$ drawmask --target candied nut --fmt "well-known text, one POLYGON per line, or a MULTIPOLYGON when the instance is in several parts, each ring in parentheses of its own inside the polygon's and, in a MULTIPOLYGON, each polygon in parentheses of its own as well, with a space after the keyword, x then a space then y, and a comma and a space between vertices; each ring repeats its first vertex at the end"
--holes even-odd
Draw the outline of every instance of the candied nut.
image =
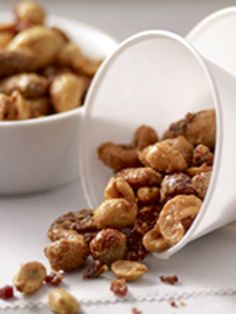
POLYGON ((150 206, 147 206, 140 209, 139 210, 135 221, 135 225, 134 225, 136 229, 140 234, 144 234, 154 227, 155 224, 159 216, 160 210, 160 206, 154 205, 150 206))
POLYGON ((101 60, 95 60, 85 57, 81 60, 82 59, 77 59, 73 62, 73 66, 74 70, 79 72, 80 73, 89 77, 93 77, 96 73, 103 61, 101 60))
POLYGON ((116 177, 120 177, 127 181, 132 188, 137 189, 142 187, 146 187, 159 186, 161 182, 162 178, 162 176, 157 172, 153 169, 149 167, 139 167, 137 168, 130 168, 124 169, 117 173, 116 172, 116 177))
POLYGON ((184 136, 180 135, 181 136, 175 137, 177 138, 167 139, 161 142, 163 142, 170 145, 172 147, 177 150, 182 154, 185 159, 186 162, 189 163, 192 161, 193 151, 193 144, 187 140, 184 136))
POLYGON ((205 196, 208 188, 211 176, 211 171, 207 172, 203 172, 194 176, 192 179, 192 182, 193 186, 200 198, 204 199, 205 196))
POLYGON ((110 290, 117 296, 120 297, 125 297, 127 295, 128 291, 128 287, 127 287, 125 279, 116 279, 112 281, 111 284, 110 290))
POLYGON ((73 63, 77 61, 78 63, 81 59, 81 62, 83 62, 83 55, 78 45, 72 42, 69 42, 65 44, 58 55, 57 59, 58 63, 64 66, 73 66, 73 63))
POLYGON ((154 204, 158 202, 160 198, 160 189, 157 187, 143 187, 138 189, 137 194, 138 201, 142 203, 143 204, 147 205, 154 204))
POLYGON ((75 75, 71 73, 66 73, 58 75, 54 79, 50 87, 50 95, 52 103, 56 112, 62 112, 70 110, 78 107, 81 105, 83 93, 84 93, 83 84, 80 78, 75 75))
POLYGON ((99 146, 97 150, 98 156, 99 159, 107 166, 116 171, 123 170, 121 169, 132 167, 137 167, 141 165, 141 164, 138 158, 136 149, 132 147, 125 145, 113 144, 115 143, 110 142, 106 142, 99 146))
POLYGON ((176 195, 181 194, 194 194, 195 192, 194 187, 193 189, 191 178, 187 175, 182 173, 178 173, 176 174, 170 175, 166 175, 163 180, 161 184, 161 201, 165 201, 171 198, 176 195))
POLYGON ((29 119, 31 115, 31 113, 29 105, 25 98, 17 91, 17 90, 13 92, 10 98, 11 98, 11 103, 7 110, 6 119, 11 120, 20 120, 29 119))
POLYGON ((204 162, 201 166, 195 167, 191 167, 186 169, 186 173, 191 177, 192 177, 203 172, 207 172, 212 171, 212 166, 209 166, 205 163, 204 162))
POLYGON ((169 128, 165 133, 164 138, 171 138, 175 137, 179 135, 183 135, 194 145, 202 144, 211 147, 209 148, 214 148, 215 144, 216 130, 216 126, 215 109, 207 109, 209 110, 205 110, 192 114, 187 114, 184 119, 183 119, 171 124, 169 128))
POLYGON ((27 100, 28 104, 30 108, 31 116, 31 118, 36 118, 51 114, 49 113, 52 113, 52 109, 51 104, 48 98, 46 97, 41 97, 43 98, 27 100))
POLYGON ((214 156, 208 147, 204 145, 200 144, 194 149, 193 158, 193 165, 195 166, 199 166, 204 163, 205 163, 208 165, 212 165, 214 156))
POLYGON ((136 198, 132 188, 130 186, 123 178, 118 178, 111 178, 108 183, 108 184, 105 189, 104 196, 104 198, 105 200, 117 198, 123 198, 127 200, 128 201, 135 202, 136 198))
POLYGON ((149 146, 143 150, 138 154, 140 161, 146 165, 147 165, 158 171, 168 173, 181 171, 187 168, 187 164, 183 155, 176 149, 164 141, 162 141, 150 146, 149 146))
POLYGON ((0 47, 1 49, 6 47, 11 40, 13 39, 14 35, 11 31, 0 31, 0 47))
POLYGON ((68 292, 61 288, 58 288, 51 291, 48 296, 48 305, 51 311, 58 314, 76 314, 80 312, 80 305, 78 301, 68 292))
POLYGON ((161 252, 169 248, 170 246, 169 242, 164 239, 160 232, 160 229, 158 223, 156 223, 156 225, 149 231, 144 235, 143 240, 143 244, 145 248, 148 252, 161 252))
POLYGON ((186 231, 182 223, 183 220, 187 218, 192 218, 193 221, 200 209, 203 202, 197 197, 193 195, 177 195, 166 203, 163 208, 160 214, 158 221, 160 231, 165 240, 169 242, 172 245, 178 243, 183 237, 186 231))
POLYGON ((20 21, 28 23, 39 24, 43 24, 45 19, 45 11, 41 5, 35 1, 29 0, 20 0, 15 4, 14 8, 14 12, 18 21, 20 21))
POLYGON ((45 281, 45 283, 49 284, 53 286, 57 286, 61 284, 61 283, 64 278, 64 276, 59 272, 53 272, 55 271, 52 272, 46 276, 45 281))
POLYGON ((41 287, 46 277, 46 270, 44 266, 40 262, 34 261, 33 262, 29 262, 22 265, 19 271, 15 277, 13 281, 14 285, 18 291, 19 291, 25 294, 32 294, 39 290, 41 287))
POLYGON ((4 94, 1 94, 0 92, 0 121, 5 120, 7 117, 8 111, 9 109, 12 105, 12 101, 10 97, 4 94))
POLYGON ((92 260, 92 261, 86 271, 83 275, 83 279, 99 278, 103 273, 108 271, 109 269, 107 265, 106 264, 102 264, 99 260, 92 260))
POLYGON ((94 259, 98 260, 103 264, 105 264, 110 265, 111 263, 124 257, 126 250, 126 239, 125 235, 121 232, 117 230, 111 229, 104 229, 100 231, 90 243, 90 251, 94 259))
POLYGON ((48 83, 47 79, 34 73, 24 73, 22 74, 14 75, 5 79, 0 82, 0 92, 7 94, 11 94, 13 91, 17 90, 21 93, 23 97, 28 98, 38 98, 42 96, 46 93, 48 87, 48 83))
POLYGON ((145 148, 150 145, 154 144, 159 141, 159 140, 158 136, 156 132, 152 127, 144 125, 142 125, 135 131, 133 139, 133 145, 139 150, 141 150, 145 148))
POLYGON ((137 213, 138 209, 136 203, 132 202, 128 202, 127 200, 121 198, 115 199, 105 200, 99 207, 95 209, 94 214, 94 220, 95 224, 98 229, 102 229, 107 227, 114 228, 124 228, 134 223, 137 213))
POLYGON ((179 282, 179 280, 177 276, 175 275, 171 276, 160 276, 160 278, 161 282, 166 283, 172 285, 174 285, 179 282))
POLYGON ((119 278, 125 279, 127 281, 133 281, 143 276, 146 271, 147 273, 148 268, 143 264, 139 262, 124 260, 119 260, 113 263, 112 262, 111 268, 112 272, 119 278))
POLYGON ((51 265, 52 269, 57 270, 55 271, 63 270, 67 272, 73 271, 83 265, 89 253, 89 248, 82 235, 76 234, 71 234, 69 237, 63 238, 52 243, 47 247, 45 249, 45 254, 49 261, 51 265))
POLYGON ((6 48, 11 52, 17 51, 21 50, 22 51, 29 51, 33 54, 33 58, 31 66, 34 70, 38 69, 47 65, 55 61, 57 55, 64 43, 63 38, 56 32, 51 29, 44 26, 35 26, 26 29, 15 36, 6 48))

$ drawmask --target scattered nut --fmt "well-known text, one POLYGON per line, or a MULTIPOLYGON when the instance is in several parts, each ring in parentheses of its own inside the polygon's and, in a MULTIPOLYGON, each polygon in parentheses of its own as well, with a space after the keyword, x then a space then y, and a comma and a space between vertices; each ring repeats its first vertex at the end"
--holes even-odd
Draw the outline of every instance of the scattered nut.
POLYGON ((128 291, 128 286, 127 288, 125 279, 116 279, 112 281, 111 284, 110 290, 117 296, 120 297, 125 297, 127 295, 128 291))
POLYGON ((141 150, 145 148, 150 145, 154 144, 159 141, 159 140, 158 136, 156 132, 152 127, 144 125, 142 125, 136 130, 133 139, 133 145, 139 150, 141 150))
POLYGON ((80 312, 80 305, 78 301, 68 292, 61 288, 58 288, 51 291, 48 296, 48 305, 51 311, 58 314, 76 314, 80 312))
POLYGON ((143 264, 139 262, 123 260, 119 260, 113 263, 112 262, 111 268, 112 272, 119 278, 125 279, 127 281, 133 281, 138 279, 143 276, 146 271, 147 273, 147 267, 143 264))
POLYGON ((120 177, 116 177, 118 178, 111 178, 108 183, 108 184, 105 189, 104 196, 104 198, 105 200, 117 198, 123 198, 131 202, 135 202, 136 198, 136 197, 133 190, 129 184, 122 178, 120 177))
POLYGON ((203 172, 194 176, 192 179, 192 183, 194 188, 201 199, 204 199, 205 196, 208 188, 211 176, 211 171, 209 172, 203 172))
POLYGON ((45 267, 41 263, 34 261, 33 262, 29 262, 22 265, 19 271, 15 277, 13 281, 14 285, 18 291, 19 291, 25 294, 32 294, 39 290, 41 287, 46 277, 46 271, 45 267))

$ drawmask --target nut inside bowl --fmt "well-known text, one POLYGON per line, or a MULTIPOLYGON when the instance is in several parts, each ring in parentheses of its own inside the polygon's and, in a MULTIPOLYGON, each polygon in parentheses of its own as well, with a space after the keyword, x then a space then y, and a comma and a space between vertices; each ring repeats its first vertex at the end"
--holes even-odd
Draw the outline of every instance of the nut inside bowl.
MULTIPOLYGON (((29 193, 50 189, 78 178, 78 149, 79 141, 78 137, 79 133, 78 129, 84 108, 80 107, 70 111, 54 114, 47 116, 34 119, 10 121, 0 121, 0 142, 2 149, 0 161, 0 170, 2 177, 0 184, 0 194, 3 195, 29 193)), ((94 58, 105 58, 114 50, 117 45, 116 41, 108 35, 99 30, 88 25, 57 16, 49 16, 48 21, 49 25, 53 26, 57 26, 68 34, 74 42, 78 43, 85 55, 94 58)), ((1 12, 0 17, 1 22, 9 21, 11 15, 1 12)))
POLYGON ((222 140, 222 117, 220 109, 219 91, 216 85, 215 67, 213 79, 212 65, 205 60, 182 38, 174 34, 163 31, 148 31, 134 36, 122 43, 114 53, 103 65, 94 81, 86 100, 86 109, 80 131, 80 170, 85 193, 90 206, 95 209, 102 200, 105 186, 112 175, 111 171, 104 167, 97 158, 96 149, 102 142, 113 141, 117 143, 128 143, 135 129, 142 124, 147 124, 157 130, 158 134, 162 134, 172 122, 181 119, 187 112, 196 112, 209 108, 214 108, 216 113, 216 122, 217 128, 214 166, 211 180, 206 197, 194 222, 181 241, 163 252, 156 254, 161 258, 166 258, 178 251, 189 242, 228 222, 232 216, 228 215, 222 219, 223 212, 215 193, 220 171, 222 140), (83 142, 83 139, 89 131, 89 136, 83 142))

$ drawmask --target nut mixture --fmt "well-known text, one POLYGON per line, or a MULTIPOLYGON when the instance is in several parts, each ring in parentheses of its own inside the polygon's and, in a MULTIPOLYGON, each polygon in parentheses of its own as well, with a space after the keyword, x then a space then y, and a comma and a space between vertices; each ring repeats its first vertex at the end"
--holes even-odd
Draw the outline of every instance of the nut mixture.
POLYGON ((15 17, 14 21, 0 25, 0 121, 11 120, 21 120, 41 117, 70 110, 81 106, 92 79, 101 63, 101 60, 94 60, 89 58, 83 54, 78 44, 74 43, 61 28, 47 26, 45 22, 46 18, 46 13, 43 7, 38 3, 32 0, 18 0, 15 5, 13 11, 15 17))

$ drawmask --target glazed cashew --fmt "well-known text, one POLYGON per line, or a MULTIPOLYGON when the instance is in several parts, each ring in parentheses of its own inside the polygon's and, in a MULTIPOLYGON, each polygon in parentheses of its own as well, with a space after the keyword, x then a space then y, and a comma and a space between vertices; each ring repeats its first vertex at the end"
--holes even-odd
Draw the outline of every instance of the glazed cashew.
POLYGON ((135 220, 137 213, 137 205, 133 202, 129 202, 121 197, 117 199, 113 199, 105 200, 99 207, 95 209, 94 214, 94 220, 95 224, 98 229, 109 228, 115 228, 119 229, 124 228, 133 224, 135 220))
POLYGON ((161 142, 164 143, 168 144, 172 147, 177 150, 182 154, 185 159, 186 162, 189 163, 192 161, 193 151, 193 145, 183 136, 181 135, 177 137, 172 139, 168 139, 161 142))
POLYGON ((178 195, 173 198, 166 203, 163 208, 161 212, 158 220, 158 224, 160 229, 160 233, 161 233, 164 239, 172 245, 174 245, 180 241, 183 237, 185 233, 185 229, 182 221, 188 218, 194 219, 197 215, 202 205, 202 201, 197 197, 193 195, 178 195))
POLYGON ((148 270, 147 266, 142 263, 134 261, 123 260, 119 260, 117 261, 112 263, 111 268, 112 272, 114 273, 116 277, 124 279, 127 281, 133 281, 138 279, 144 275, 148 270))
POLYGON ((61 288, 59 290, 59 288, 51 291, 48 296, 48 305, 51 311, 52 311, 57 314, 78 314, 80 311, 80 305, 78 301, 68 292, 61 288))
POLYGON ((169 242, 164 239, 160 232, 160 229, 158 223, 156 223, 156 225, 149 231, 145 234, 142 241, 145 248, 148 252, 161 252, 169 248, 170 246, 169 242))
POLYGON ((50 95, 52 103, 56 112, 62 112, 70 110, 76 108, 80 106, 82 101, 82 97, 84 93, 84 90, 83 83, 80 78, 75 75, 71 73, 67 73, 56 76, 51 85, 50 90, 50 95))
POLYGON ((105 200, 117 198, 123 198, 131 202, 135 202, 136 198, 133 190, 129 184, 122 178, 118 178, 111 178, 108 183, 105 189, 104 196, 104 198, 105 200))
POLYGON ((154 144, 159 141, 159 138, 156 132, 152 127, 144 125, 142 125, 135 131, 133 139, 133 145, 139 150, 141 150, 145 148, 150 145, 154 144))
POLYGON ((16 3, 16 4, 14 8, 14 12, 18 21, 35 24, 43 24, 45 19, 45 11, 42 6, 38 3, 34 1, 30 0, 21 0, 16 3))

